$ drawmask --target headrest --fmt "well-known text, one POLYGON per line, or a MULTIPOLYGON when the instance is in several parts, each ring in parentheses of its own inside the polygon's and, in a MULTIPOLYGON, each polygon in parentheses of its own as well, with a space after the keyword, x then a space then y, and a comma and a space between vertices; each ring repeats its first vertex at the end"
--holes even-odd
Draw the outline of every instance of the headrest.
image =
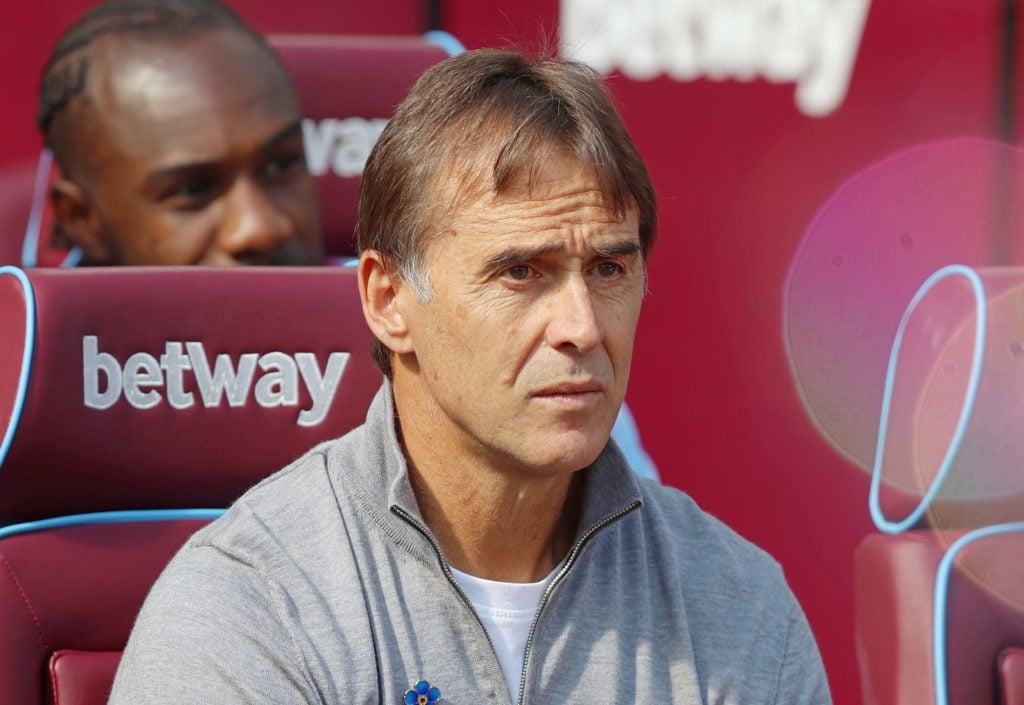
POLYGON ((421 36, 270 35, 270 45, 279 53, 293 79, 305 119, 303 126, 308 166, 317 179, 320 192, 325 247, 328 257, 355 255, 354 228, 360 176, 369 153, 394 110, 405 97, 418 77, 430 67, 462 48, 449 34, 431 33, 421 36))
POLYGON ((381 379, 368 354, 371 337, 361 314, 354 270, 335 268, 141 268, 20 270, 0 267, 0 491, 0 524, 70 514, 108 510, 226 506, 244 490, 321 441, 341 435, 361 422, 381 379))

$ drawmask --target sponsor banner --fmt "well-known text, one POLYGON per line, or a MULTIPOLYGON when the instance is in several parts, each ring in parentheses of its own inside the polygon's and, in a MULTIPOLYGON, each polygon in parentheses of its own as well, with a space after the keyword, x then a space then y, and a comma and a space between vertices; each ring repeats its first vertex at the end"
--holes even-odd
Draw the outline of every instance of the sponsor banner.
POLYGON ((292 355, 280 352, 242 353, 236 361, 226 354, 218 354, 212 366, 202 342, 165 342, 164 353, 158 356, 145 352, 133 353, 123 364, 112 354, 100 351, 98 336, 88 335, 82 339, 84 405, 92 409, 107 410, 123 399, 129 406, 142 410, 151 409, 165 402, 175 409, 187 409, 199 403, 205 408, 216 408, 226 402, 229 407, 245 407, 250 397, 262 408, 299 406, 300 384, 307 391, 312 403, 310 407, 299 411, 296 422, 299 426, 309 427, 319 425, 327 415, 350 356, 348 352, 331 352, 326 366, 322 371, 313 352, 299 352, 292 355), (186 378, 190 376, 198 393, 187 390, 186 378))
POLYGON ((606 75, 616 70, 635 80, 648 80, 664 75, 678 81, 734 79, 745 82, 759 77, 777 83, 796 83, 795 104, 806 116, 824 116, 837 109, 845 96, 856 59, 870 0, 561 0, 560 35, 562 54, 586 62, 606 75))

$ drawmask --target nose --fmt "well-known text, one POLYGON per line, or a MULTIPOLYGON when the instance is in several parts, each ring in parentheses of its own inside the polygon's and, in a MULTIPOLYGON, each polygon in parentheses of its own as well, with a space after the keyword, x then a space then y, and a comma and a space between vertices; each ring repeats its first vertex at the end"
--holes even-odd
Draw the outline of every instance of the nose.
POLYGON ((594 308, 591 293, 582 273, 576 272, 568 276, 559 286, 549 303, 550 313, 546 335, 548 345, 556 349, 569 346, 584 354, 595 348, 604 339, 604 332, 594 308))
POLYGON ((278 207, 260 184, 249 178, 243 177, 238 179, 224 196, 224 206, 223 217, 219 226, 217 244, 221 251, 240 264, 276 264, 280 253, 288 242, 296 239, 298 234, 294 221, 278 207))

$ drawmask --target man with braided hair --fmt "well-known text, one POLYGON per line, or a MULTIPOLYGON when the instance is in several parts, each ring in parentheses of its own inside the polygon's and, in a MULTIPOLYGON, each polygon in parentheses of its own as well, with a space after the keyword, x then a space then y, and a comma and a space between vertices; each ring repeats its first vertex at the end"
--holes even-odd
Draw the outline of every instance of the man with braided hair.
POLYGON ((270 47, 229 8, 215 0, 108 0, 79 19, 59 40, 45 68, 41 85, 38 123, 63 175, 51 190, 56 236, 81 250, 84 264, 104 265, 133 264, 318 264, 323 257, 315 185, 306 167, 298 105, 287 73, 270 47))

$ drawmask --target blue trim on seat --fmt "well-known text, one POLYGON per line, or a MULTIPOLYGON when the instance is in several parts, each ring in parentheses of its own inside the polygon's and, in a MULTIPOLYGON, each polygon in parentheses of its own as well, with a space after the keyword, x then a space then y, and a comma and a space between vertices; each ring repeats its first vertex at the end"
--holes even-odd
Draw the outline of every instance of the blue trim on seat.
POLYGON ((0 539, 19 534, 73 526, 139 522, 206 519, 216 519, 223 515, 226 510, 218 509, 194 508, 196 509, 168 509, 112 511, 69 515, 8 525, 0 528, 0 539))
POLYGON ((622 403, 610 435, 637 476, 661 480, 656 466, 643 447, 636 422, 626 403, 622 403))
POLYGON ((48 149, 44 149, 40 154, 33 191, 30 213, 25 232, 22 251, 22 267, 35 267, 38 262, 38 250, 42 217, 46 202, 46 188, 53 160, 52 152, 48 149))
POLYGON ((952 544, 943 556, 936 574, 934 596, 933 631, 933 667, 935 682, 936 705, 948 705, 948 682, 946 664, 946 629, 949 580, 957 554, 965 547, 979 540, 993 536, 1011 533, 1024 532, 1024 522, 1012 522, 988 526, 974 530, 966 534, 952 544))
POLYGON ((9 422, 0 445, 0 469, 1 471, 5 460, 11 446, 20 421, 27 393, 34 350, 36 322, 36 309, 33 289, 30 281, 25 272, 15 266, 0 266, 0 275, 12 275, 18 280, 22 287, 25 298, 25 341, 17 390, 9 422))
POLYGON ((440 30, 432 30, 425 33, 424 36, 427 40, 437 45, 446 51, 451 56, 462 53, 466 50, 463 44, 455 37, 450 33, 440 30))
POLYGON ((869 495, 869 508, 872 519, 879 530, 891 534, 899 534, 915 525, 938 494, 958 453, 975 405, 983 363, 987 318, 985 287, 976 271, 964 265, 949 265, 938 270, 929 277, 914 296, 900 321, 894 341, 887 368, 880 421, 869 495), (967 390, 957 425, 938 472, 917 507, 903 520, 894 522, 886 518, 881 509, 879 496, 885 447, 898 357, 910 316, 920 302, 937 283, 950 276, 963 276, 970 284, 974 292, 977 316, 972 361, 967 390))
POLYGON ((60 262, 59 267, 64 268, 72 268, 77 266, 82 261, 84 254, 80 248, 76 247, 71 247, 64 259, 60 262))

